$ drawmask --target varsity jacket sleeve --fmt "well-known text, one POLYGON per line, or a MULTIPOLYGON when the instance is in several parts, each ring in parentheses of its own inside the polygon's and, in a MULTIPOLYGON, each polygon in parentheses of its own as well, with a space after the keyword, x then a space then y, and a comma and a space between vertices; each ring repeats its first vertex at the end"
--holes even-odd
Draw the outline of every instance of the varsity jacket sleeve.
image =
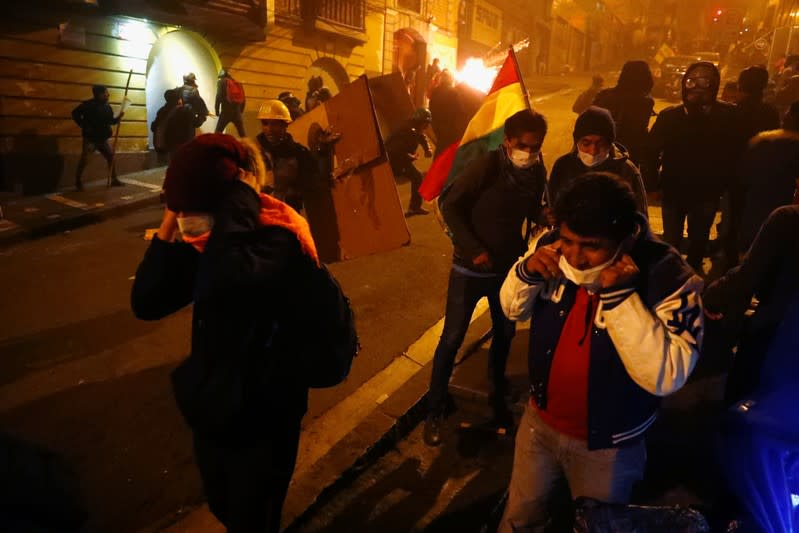
POLYGON ((666 396, 678 390, 685 384, 697 361, 702 340, 704 323, 701 296, 703 281, 695 275, 691 275, 683 285, 663 299, 652 308, 647 307, 634 287, 612 288, 600 293, 603 315, 608 333, 630 377, 643 389, 656 396, 666 396))
MULTIPOLYGON (((500 302, 505 316, 512 321, 524 321, 531 318, 533 303, 539 293, 547 283, 538 273, 529 273, 525 267, 526 259, 533 254, 533 250, 519 260, 510 270, 500 290, 500 302)), ((545 235, 541 240, 545 240, 545 235)))

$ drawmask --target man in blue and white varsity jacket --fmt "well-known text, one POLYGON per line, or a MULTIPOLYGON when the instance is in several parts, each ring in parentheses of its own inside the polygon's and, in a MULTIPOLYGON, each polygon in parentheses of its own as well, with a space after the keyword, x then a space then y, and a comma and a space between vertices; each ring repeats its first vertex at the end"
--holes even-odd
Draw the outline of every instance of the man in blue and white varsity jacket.
POLYGON ((635 199, 629 185, 613 174, 593 172, 576 179, 560 194, 554 210, 559 227, 540 238, 537 249, 516 263, 502 286, 500 297, 505 316, 514 321, 531 319, 528 360, 531 395, 518 431, 508 501, 499 532, 542 530, 550 523, 553 487, 566 480, 573 498, 584 496, 622 504, 629 500, 633 484, 643 476, 646 457, 643 435, 655 420, 661 398, 683 387, 697 361, 703 334, 702 282, 673 248, 653 237, 643 214, 637 213, 635 199))

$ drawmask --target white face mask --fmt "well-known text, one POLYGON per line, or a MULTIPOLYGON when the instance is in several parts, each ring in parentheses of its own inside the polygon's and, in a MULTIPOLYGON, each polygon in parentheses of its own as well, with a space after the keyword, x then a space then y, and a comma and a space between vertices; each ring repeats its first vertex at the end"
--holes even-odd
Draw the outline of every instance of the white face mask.
POLYGON ((177 218, 177 223, 180 233, 191 237, 195 237, 211 231, 214 223, 214 218, 210 215, 193 215, 177 218))
POLYGON ((577 269, 571 266, 565 256, 561 255, 559 261, 559 267, 566 279, 592 292, 597 292, 601 287, 599 281, 600 274, 615 261, 621 249, 620 245, 613 256, 607 261, 601 264, 591 268, 583 270, 577 269))
POLYGON ((513 148, 510 149, 509 158, 513 165, 518 168, 529 168, 538 160, 539 152, 530 152, 513 148))
POLYGON ((607 160, 611 152, 608 150, 603 151, 595 155, 593 155, 583 152, 578 149, 578 155, 582 163, 589 168, 597 166, 601 164, 607 160))

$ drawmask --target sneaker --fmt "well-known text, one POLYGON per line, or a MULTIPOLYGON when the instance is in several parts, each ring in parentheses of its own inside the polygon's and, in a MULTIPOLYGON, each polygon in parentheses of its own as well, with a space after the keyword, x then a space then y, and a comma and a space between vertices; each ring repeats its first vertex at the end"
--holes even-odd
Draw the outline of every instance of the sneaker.
POLYGON ((424 441, 426 445, 433 447, 440 445, 442 441, 442 436, 441 434, 444 421, 444 417, 441 415, 430 414, 425 421, 423 436, 424 441))
POLYGON ((111 182, 111 186, 116 187, 120 187, 125 186, 125 183, 122 182, 116 178, 113 178, 111 182))

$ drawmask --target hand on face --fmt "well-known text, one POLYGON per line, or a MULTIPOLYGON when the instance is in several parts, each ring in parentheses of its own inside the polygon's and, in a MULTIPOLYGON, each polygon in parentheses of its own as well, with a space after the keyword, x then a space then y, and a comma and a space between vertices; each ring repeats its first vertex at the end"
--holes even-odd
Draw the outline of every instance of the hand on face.
POLYGON ((559 264, 561 253, 560 251, 561 241, 557 240, 552 244, 538 248, 526 261, 525 266, 526 270, 531 273, 537 273, 547 280, 562 276, 559 264))
POLYGON ((615 261, 601 272, 599 279, 601 288, 606 289, 618 286, 630 285, 640 272, 639 269, 631 257, 625 253, 619 259, 615 261))

